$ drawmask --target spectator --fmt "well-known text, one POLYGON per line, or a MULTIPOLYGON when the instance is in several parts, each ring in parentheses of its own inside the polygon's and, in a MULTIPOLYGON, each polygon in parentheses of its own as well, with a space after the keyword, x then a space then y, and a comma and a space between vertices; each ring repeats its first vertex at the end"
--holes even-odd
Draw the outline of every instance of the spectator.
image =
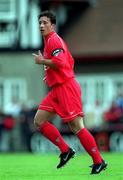
POLYGON ((110 108, 108 108, 110 109, 103 113, 105 114, 103 116, 105 121, 111 123, 113 123, 120 122, 122 118, 122 112, 120 107, 118 107, 115 101, 113 101, 110 108))
POLYGON ((1 111, 0 112, 0 150, 1 152, 1 147, 2 145, 1 146, 2 138, 3 126, 4 113, 1 111))
POLYGON ((11 103, 10 101, 7 105, 6 103, 5 112, 5 114, 10 114, 14 117, 18 117, 20 113, 21 109, 21 105, 15 97, 13 97, 11 103))
POLYGON ((10 115, 4 115, 3 120, 2 126, 3 128, 2 127, 1 138, 1 149, 0 147, 1 151, 5 152, 12 151, 13 151, 13 130, 15 121, 13 117, 10 115))
POLYGON ((33 119, 37 109, 33 108, 29 109, 27 108, 23 108, 20 114, 20 122, 21 138, 21 144, 23 144, 23 148, 22 150, 24 151, 29 150, 27 151, 31 151, 30 142, 31 137, 34 131, 35 132, 36 130, 34 126, 33 119))
POLYGON ((117 106, 121 108, 121 109, 123 113, 123 93, 119 93, 117 96, 116 101, 117 106))

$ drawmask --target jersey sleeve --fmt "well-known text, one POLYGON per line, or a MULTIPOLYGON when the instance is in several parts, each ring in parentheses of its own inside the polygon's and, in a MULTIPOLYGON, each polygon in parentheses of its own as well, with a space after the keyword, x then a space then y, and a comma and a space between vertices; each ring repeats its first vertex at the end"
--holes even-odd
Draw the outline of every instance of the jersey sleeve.
POLYGON ((61 39, 57 38, 53 38, 55 39, 51 39, 53 40, 48 43, 50 43, 50 47, 51 59, 54 64, 59 68, 64 67, 66 63, 67 58, 66 53, 66 48, 64 43, 61 39))

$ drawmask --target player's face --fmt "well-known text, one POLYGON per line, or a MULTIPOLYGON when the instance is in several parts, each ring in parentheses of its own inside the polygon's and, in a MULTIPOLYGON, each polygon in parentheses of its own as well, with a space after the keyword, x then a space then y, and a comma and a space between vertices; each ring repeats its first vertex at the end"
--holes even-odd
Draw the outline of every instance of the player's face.
POLYGON ((46 36, 51 32, 54 30, 54 24, 52 24, 49 18, 45 16, 44 16, 40 18, 39 21, 39 25, 40 31, 42 35, 42 36, 46 36))

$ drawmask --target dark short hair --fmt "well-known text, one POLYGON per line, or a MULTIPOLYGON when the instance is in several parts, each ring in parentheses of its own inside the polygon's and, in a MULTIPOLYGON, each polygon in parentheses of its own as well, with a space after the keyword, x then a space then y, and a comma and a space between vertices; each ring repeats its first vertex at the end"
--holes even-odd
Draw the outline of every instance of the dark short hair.
POLYGON ((40 12, 42 13, 38 16, 38 20, 39 19, 44 16, 48 17, 50 20, 52 24, 56 24, 56 14, 55 16, 54 12, 46 10, 47 11, 40 12))

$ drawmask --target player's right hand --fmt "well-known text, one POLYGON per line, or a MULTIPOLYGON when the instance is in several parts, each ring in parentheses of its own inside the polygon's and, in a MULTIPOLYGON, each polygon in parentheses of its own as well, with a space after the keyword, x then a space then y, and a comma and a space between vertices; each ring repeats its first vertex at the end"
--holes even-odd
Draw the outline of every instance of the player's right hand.
POLYGON ((38 54, 32 53, 32 54, 34 57, 35 63, 38 64, 42 64, 42 61, 44 58, 40 51, 39 49, 38 54))

